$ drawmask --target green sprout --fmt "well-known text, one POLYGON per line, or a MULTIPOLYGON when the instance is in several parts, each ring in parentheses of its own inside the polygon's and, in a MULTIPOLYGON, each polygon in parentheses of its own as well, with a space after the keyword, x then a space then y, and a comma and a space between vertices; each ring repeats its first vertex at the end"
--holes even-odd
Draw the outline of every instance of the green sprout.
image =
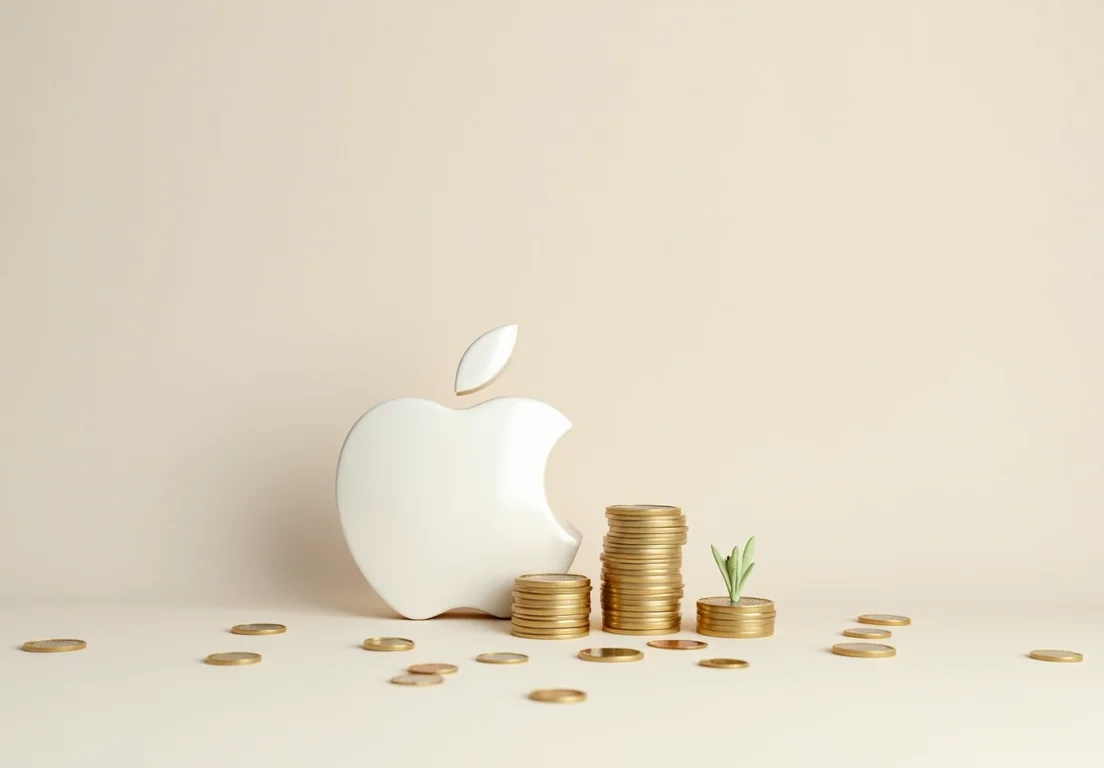
POLYGON ((715 546, 711 546, 714 558, 724 578, 731 603, 739 603, 741 592, 754 566, 755 537, 751 536, 745 545, 742 559, 738 546, 734 547, 730 556, 726 558, 722 557, 715 546))

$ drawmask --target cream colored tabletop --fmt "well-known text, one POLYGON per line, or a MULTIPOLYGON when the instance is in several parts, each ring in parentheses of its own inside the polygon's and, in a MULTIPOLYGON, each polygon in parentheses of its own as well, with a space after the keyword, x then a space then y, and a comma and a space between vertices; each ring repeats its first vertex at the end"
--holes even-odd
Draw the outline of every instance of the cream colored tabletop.
MULTIPOLYGON (((211 766, 627 766, 794 766, 865 765, 883 768, 969 766, 1098 766, 1104 763, 1104 613, 939 612, 915 606, 780 606, 776 636, 759 640, 712 640, 704 652, 648 649, 645 637, 619 637, 596 630, 586 639, 549 642, 512 638, 504 621, 462 616, 415 622, 266 606, 227 607, 7 603, 0 607, 0 766, 153 766, 164 768, 211 766), (860 612, 908 612, 914 624, 893 630, 896 658, 864 660, 834 656, 828 650, 860 612), (454 662, 460 670, 439 687, 405 688, 387 680, 419 662, 454 662), (646 651, 639 663, 599 664, 579 661, 575 653, 589 646, 628 646, 646 651), (49 637, 76 637, 89 643, 81 652, 32 655, 19 649, 24 641, 49 637), (533 688, 582 688, 590 698, 580 705, 541 704, 526 699, 533 688), (361 642, 371 635, 404 635, 417 643, 413 652, 365 652, 361 642), (262 663, 239 669, 203 664, 210 652, 259 651, 262 663), (1083 664, 1044 663, 1026 658, 1033 648, 1069 648, 1084 653, 1083 664), (282 635, 248 638, 228 633, 232 624, 279 621, 290 628, 282 635), (512 650, 531 656, 525 665, 499 666, 475 663, 476 654, 512 650), (696 665, 710 656, 746 658, 746 670, 715 670, 696 665)), ((692 614, 678 637, 694 638, 692 614)))

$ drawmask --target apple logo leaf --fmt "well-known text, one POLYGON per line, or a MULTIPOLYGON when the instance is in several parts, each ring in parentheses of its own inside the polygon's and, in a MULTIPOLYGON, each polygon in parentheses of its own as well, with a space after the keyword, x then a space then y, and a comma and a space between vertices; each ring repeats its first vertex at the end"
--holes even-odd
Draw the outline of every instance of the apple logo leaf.
POLYGON ((485 333, 472 343, 461 358, 457 371, 455 383, 455 391, 457 395, 467 395, 483 389, 494 381, 502 371, 510 359, 516 343, 517 335, 517 325, 513 324, 499 327, 485 333))

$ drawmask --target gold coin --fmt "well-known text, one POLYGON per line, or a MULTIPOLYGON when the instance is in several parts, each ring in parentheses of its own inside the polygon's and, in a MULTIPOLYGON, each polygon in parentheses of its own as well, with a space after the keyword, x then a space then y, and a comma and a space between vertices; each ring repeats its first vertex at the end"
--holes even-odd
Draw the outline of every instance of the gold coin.
POLYGON ((631 576, 636 575, 679 576, 681 569, 677 567, 673 567, 644 564, 629 565, 613 564, 607 562, 602 564, 601 574, 627 575, 631 576))
POLYGON ((681 631, 681 625, 676 622, 669 624, 643 625, 621 622, 607 622, 603 630, 613 634, 636 635, 646 636, 651 635, 667 635, 676 634, 681 631))
POLYGON ((896 649, 888 645, 872 643, 841 643, 832 646, 832 652, 839 655, 858 658, 884 658, 891 657, 896 655, 896 649))
POLYGON ((1053 662, 1057 662, 1074 663, 1083 661, 1083 655, 1078 652, 1065 650, 1045 649, 1038 649, 1030 652, 1030 657, 1037 660, 1053 662))
POLYGON ((614 575, 603 573, 607 583, 614 588, 625 586, 634 587, 638 586, 647 587, 658 587, 670 590, 683 588, 683 583, 680 575, 646 575, 638 576, 614 575))
POLYGON ((530 604, 536 607, 555 607, 561 605, 586 604, 590 602, 590 592, 569 595, 548 593, 544 595, 538 595, 513 592, 513 602, 530 604))
POLYGON ((720 630, 699 625, 696 629, 697 633, 706 636, 731 639, 756 639, 770 637, 775 633, 773 627, 768 629, 759 630, 751 632, 735 632, 724 630, 720 630))
POLYGON ((408 668, 407 672, 411 674, 430 675, 445 675, 457 673, 458 667, 454 665, 446 663, 422 663, 413 665, 408 668))
POLYGON ((77 639, 46 639, 42 640, 29 641, 23 644, 22 649, 29 652, 42 653, 69 652, 85 649, 87 645, 85 641, 77 639))
POLYGON ((600 601, 600 605, 615 608, 622 606, 644 610, 652 608, 665 610, 680 608, 680 595, 673 595, 669 597, 663 597, 624 595, 619 593, 617 594, 603 595, 600 601))
POLYGON ((589 634, 589 628, 565 630, 537 630, 519 627, 511 627, 511 634, 517 637, 529 639, 537 639, 541 640, 550 639, 570 639, 584 637, 589 634))
POLYGON ((526 633, 520 630, 512 630, 511 635, 518 638, 535 640, 540 641, 550 641, 571 640, 588 637, 589 635, 589 630, 585 630, 571 634, 553 635, 531 634, 526 633))
POLYGON ((727 669, 740 669, 749 667, 749 663, 745 660, 729 658, 713 658, 711 659, 704 659, 699 661, 699 665, 710 668, 727 669))
POLYGON ((372 637, 365 640, 363 644, 364 648, 371 651, 408 651, 414 649, 414 642, 408 639, 393 637, 372 637))
POLYGON ((742 627, 754 625, 763 625, 763 623, 774 623, 775 619, 774 614, 752 614, 736 618, 721 618, 714 616, 709 616, 702 614, 698 614, 698 620, 707 623, 712 623, 721 627, 742 627))
POLYGON ((697 601, 698 606, 706 610, 712 610, 716 608, 720 608, 730 611, 737 612, 763 610, 766 606, 769 610, 774 610, 774 602, 768 599, 753 597, 741 597, 737 604, 733 604, 727 596, 703 598, 697 601))
POLYGON ((512 623, 524 626, 528 625, 532 626, 549 628, 579 626, 587 626, 590 622, 590 614, 570 617, 527 617, 523 615, 514 614, 511 618, 512 623))
POLYGON ((673 542, 649 542, 619 541, 606 536, 603 540, 603 551, 614 553, 631 554, 647 554, 672 556, 676 554, 681 554, 684 545, 673 542))
POLYGON ((574 574, 564 574, 543 573, 539 574, 526 574, 515 578, 515 587, 522 587, 527 589, 559 591, 571 588, 584 589, 590 586, 590 579, 586 576, 574 574))
POLYGON ((670 627, 661 629, 635 629, 623 628, 618 626, 603 624, 602 631, 607 633, 620 635, 637 636, 650 636, 675 634, 681 631, 681 625, 677 623, 670 627))
POLYGON ((249 652, 224 652, 209 655, 204 661, 208 664, 222 666, 234 666, 249 665, 259 663, 262 658, 260 654, 249 652))
POLYGON ((652 516, 662 516, 681 515, 683 511, 679 507, 664 505, 636 504, 631 504, 627 505, 613 505, 605 507, 607 516, 625 516, 629 517, 652 516))
POLYGON ((657 640, 649 641, 647 645, 654 648, 674 650, 700 650, 709 646, 706 642, 694 640, 676 639, 669 639, 667 640, 657 640))
POLYGON ((663 531, 670 529, 680 529, 684 531, 690 530, 687 524, 687 516, 683 514, 676 514, 643 516, 639 515, 634 516, 612 515, 606 514, 606 522, 609 526, 609 530, 620 529, 628 529, 632 530, 643 529, 656 529, 663 531))
POLYGON ((600 600, 648 601, 679 602, 684 593, 684 587, 673 588, 668 586, 652 587, 641 585, 611 585, 600 594, 600 600))
POLYGON ((674 535, 691 533, 686 518, 664 518, 632 520, 625 518, 607 518, 607 533, 648 535, 653 533, 674 535))
POLYGON ((551 620, 564 620, 585 621, 589 620, 590 612, 573 612, 569 613, 557 612, 546 612, 536 613, 526 610, 517 609, 512 612, 511 619, 520 619, 532 622, 541 622, 551 620))
POLYGON ((520 627, 523 629, 584 629, 591 626, 591 616, 580 619, 526 619, 515 616, 510 621, 514 627, 520 627))
POLYGON ((548 703, 577 703, 586 701, 587 695, 585 692, 571 689, 542 689, 530 691, 529 697, 531 700, 548 703))
POLYGON ((438 685, 444 682, 444 677, 437 674, 401 674, 390 679, 390 683, 399 685, 421 687, 438 685))
POLYGON ((847 629, 842 632, 844 636, 867 639, 885 639, 889 638, 893 635, 889 630, 871 627, 864 628, 860 627, 847 629))
POLYGON ((481 654, 475 660, 482 663, 508 665, 526 663, 530 658, 524 654, 508 652, 490 652, 481 654))
POLYGON ((905 626, 911 624, 911 619, 905 616, 886 614, 865 614, 857 618, 858 623, 874 625, 897 626, 905 626))
POLYGON ((614 617, 630 619, 662 619, 666 620, 674 618, 677 619, 681 618, 681 612, 675 608, 660 610, 653 610, 649 611, 630 609, 603 608, 602 614, 607 617, 614 617))
POLYGON ((586 604, 590 601, 590 592, 568 595, 554 594, 538 595, 513 592, 513 603, 526 603, 538 607, 555 607, 561 605, 586 604))
POLYGON ((587 661, 610 663, 632 662, 642 660, 644 656, 643 652, 637 649, 614 647, 605 647, 601 648, 588 648, 579 652, 578 658, 587 661))
POLYGON ((248 624, 235 625, 230 631, 235 634, 242 635, 267 635, 280 634, 286 632, 286 626, 280 624, 270 623, 252 623, 248 624))
POLYGON ((605 611, 602 618, 605 622, 619 626, 638 625, 645 628, 652 627, 666 626, 681 620, 681 615, 673 614, 654 616, 635 615, 605 611))
POLYGON ((650 529, 618 530, 610 528, 605 535, 606 540, 612 543, 625 543, 629 545, 648 544, 685 543, 689 534, 683 529, 662 529, 654 528, 650 529))

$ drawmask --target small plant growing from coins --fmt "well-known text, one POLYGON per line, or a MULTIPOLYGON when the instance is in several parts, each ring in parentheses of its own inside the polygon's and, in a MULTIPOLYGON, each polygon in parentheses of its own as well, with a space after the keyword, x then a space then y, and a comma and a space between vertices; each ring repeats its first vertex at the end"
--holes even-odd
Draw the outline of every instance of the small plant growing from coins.
POLYGON ((711 546, 713 556, 724 579, 730 601, 734 604, 739 604, 741 597, 741 593, 748 577, 754 568, 755 539, 753 535, 747 542, 741 555, 738 545, 733 547, 731 554, 723 558, 715 546, 711 546))

